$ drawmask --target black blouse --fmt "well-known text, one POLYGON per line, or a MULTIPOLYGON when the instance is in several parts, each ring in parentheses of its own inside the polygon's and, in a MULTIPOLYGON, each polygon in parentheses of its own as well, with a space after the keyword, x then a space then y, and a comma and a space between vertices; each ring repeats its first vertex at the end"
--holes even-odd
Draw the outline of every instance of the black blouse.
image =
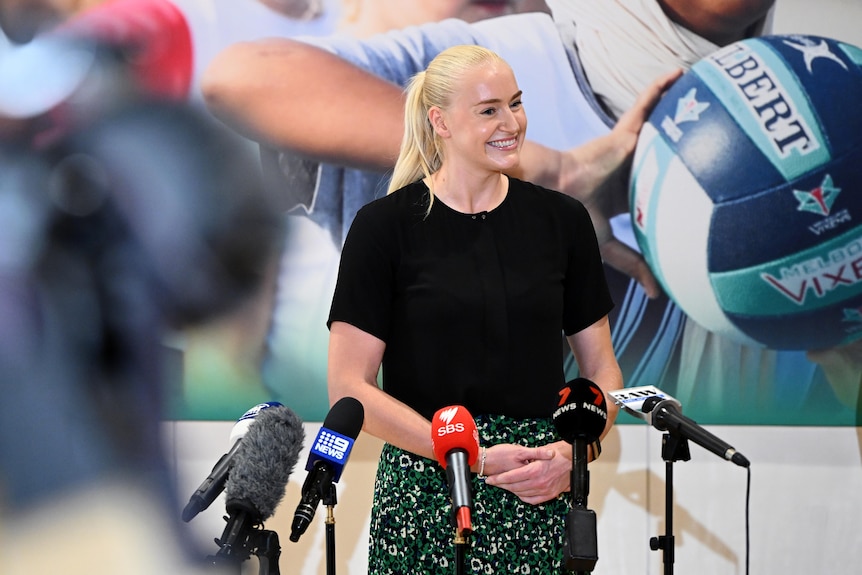
POLYGON ((342 250, 340 268, 328 323, 344 320, 384 341, 383 390, 430 418, 441 407, 460 403, 473 414, 499 414, 517 418, 550 417, 564 382, 562 333, 571 335, 601 319, 613 308, 592 224, 584 205, 571 197, 510 177, 507 196, 495 210, 474 214, 455 212, 436 197, 427 218, 428 189, 420 180, 363 207, 355 217, 342 250))

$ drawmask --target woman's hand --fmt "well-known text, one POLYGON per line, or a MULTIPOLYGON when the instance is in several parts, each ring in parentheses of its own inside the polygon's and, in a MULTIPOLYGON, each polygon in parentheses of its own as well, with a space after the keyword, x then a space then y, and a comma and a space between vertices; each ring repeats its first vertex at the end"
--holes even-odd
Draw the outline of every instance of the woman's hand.
POLYGON ((533 448, 510 444, 499 444, 487 448, 486 453, 485 471, 487 484, 507 490, 513 493, 526 503, 535 505, 554 499, 560 494, 569 490, 572 466, 571 453, 571 446, 562 441, 554 444, 533 448))

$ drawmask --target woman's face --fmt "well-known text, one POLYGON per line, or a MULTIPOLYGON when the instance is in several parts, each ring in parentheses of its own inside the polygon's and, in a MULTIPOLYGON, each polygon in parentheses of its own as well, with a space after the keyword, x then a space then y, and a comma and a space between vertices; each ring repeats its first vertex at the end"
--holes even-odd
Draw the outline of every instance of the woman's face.
POLYGON ((511 68, 502 63, 492 63, 479 66, 465 73, 459 82, 460 87, 449 107, 439 113, 445 129, 441 134, 444 140, 446 158, 454 158, 493 171, 506 170, 517 166, 520 159, 520 149, 525 137, 527 119, 521 100, 521 93, 511 68))

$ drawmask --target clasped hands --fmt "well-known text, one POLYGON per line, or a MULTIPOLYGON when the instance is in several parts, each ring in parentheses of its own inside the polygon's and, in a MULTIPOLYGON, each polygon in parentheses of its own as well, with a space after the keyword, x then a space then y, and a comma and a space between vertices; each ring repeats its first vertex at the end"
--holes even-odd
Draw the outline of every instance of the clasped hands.
POLYGON ((499 444, 488 447, 486 453, 486 461, 484 471, 487 476, 485 482, 489 485, 510 491, 526 503, 536 505, 549 501, 570 490, 572 466, 572 446, 564 441, 554 443, 538 447, 529 447, 513 444, 499 444))

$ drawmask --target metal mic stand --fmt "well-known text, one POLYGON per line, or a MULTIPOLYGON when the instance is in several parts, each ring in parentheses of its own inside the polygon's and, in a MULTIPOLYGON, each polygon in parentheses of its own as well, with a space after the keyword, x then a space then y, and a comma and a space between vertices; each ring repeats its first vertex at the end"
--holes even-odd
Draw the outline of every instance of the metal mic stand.
POLYGON ((456 574, 459 575, 463 575, 465 571, 467 539, 463 531, 456 528, 454 538, 455 552, 456 574))
POLYGON ((662 550, 664 568, 663 575, 671 575, 673 571, 673 564, 675 560, 675 540, 673 534, 673 462, 678 461, 687 461, 691 458, 687 439, 678 434, 664 433, 662 439, 662 457, 665 462, 666 472, 665 486, 666 496, 665 504, 666 526, 665 535, 650 538, 650 549, 654 551, 662 550))
POLYGON ((595 512, 587 508, 587 501, 589 490, 589 473, 587 465, 587 441, 583 438, 576 438, 573 442, 573 464, 571 476, 571 482, 572 508, 566 517, 566 536, 563 542, 564 562, 566 569, 579 574, 592 572, 598 559, 597 546, 597 520, 595 512))
MULTIPOLYGON (((208 558, 213 565, 230 565, 235 567, 237 573, 242 573, 242 562, 250 558, 252 553, 259 558, 259 575, 280 575, 279 565, 280 551, 280 545, 277 533, 273 531, 263 529, 259 526, 252 526, 248 532, 240 535, 235 544, 228 543, 229 539, 224 535, 215 542, 221 547, 216 555, 208 558)), ((230 531, 230 526, 226 529, 230 531)))
POLYGON ((472 533, 472 528, 468 523, 466 527, 459 517, 459 510, 453 509, 451 516, 453 528, 453 541, 455 552, 455 569, 456 575, 463 575, 466 571, 466 557, 469 546, 468 536, 472 533))
POLYGON ((452 504, 450 517, 453 530, 453 540, 455 555, 455 570, 457 575, 465 574, 466 557, 469 546, 469 536, 472 532, 472 521, 471 517, 472 501, 470 486, 469 468, 465 466, 467 462, 466 457, 461 461, 454 459, 448 466, 446 470, 452 504), (464 483, 459 482, 457 476, 462 473, 465 479, 464 483))
POLYGON ((326 571, 327 575, 335 575, 336 571, 335 538, 335 528, 334 507, 337 503, 336 489, 334 482, 330 481, 327 486, 323 490, 323 495, 322 500, 327 509, 327 513, 325 521, 326 547, 326 571))

